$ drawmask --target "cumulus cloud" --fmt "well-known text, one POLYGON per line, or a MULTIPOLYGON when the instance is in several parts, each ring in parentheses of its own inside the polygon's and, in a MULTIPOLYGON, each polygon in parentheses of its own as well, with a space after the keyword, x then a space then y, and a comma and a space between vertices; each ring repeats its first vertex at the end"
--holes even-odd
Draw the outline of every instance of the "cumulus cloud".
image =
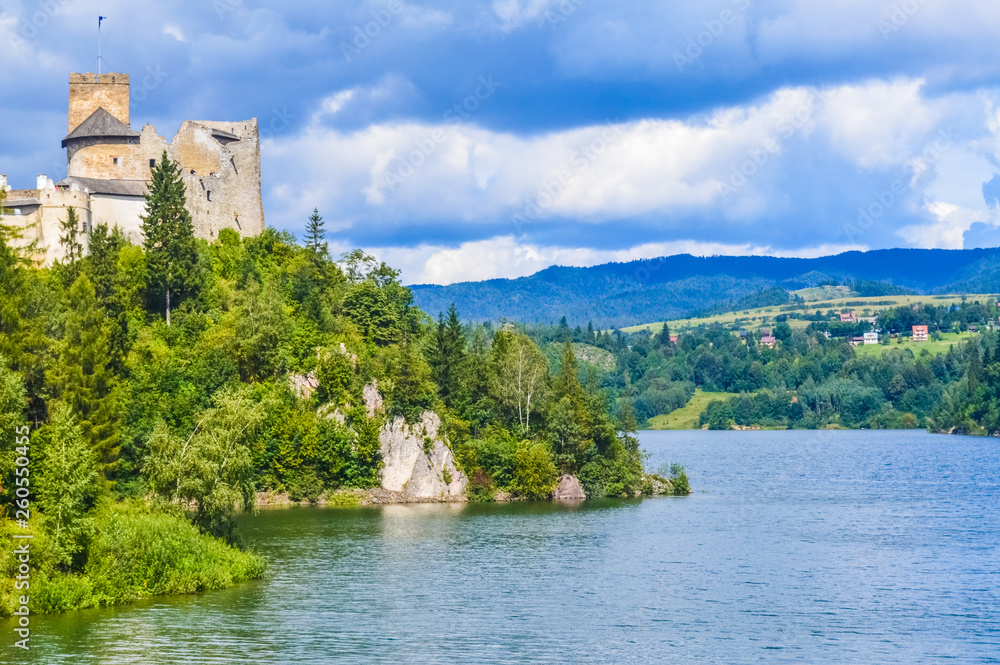
MULTIPOLYGON (((453 122, 376 124, 350 133, 316 124, 299 134, 268 143, 269 173, 280 182, 283 173, 294 173, 297 184, 284 183, 272 193, 290 225, 318 204, 343 216, 347 229, 364 219, 363 239, 374 240, 372 225, 393 228, 399 219, 415 227, 445 222, 466 228, 483 226, 482 235, 494 236, 497 223, 530 237, 551 223, 638 228, 676 240, 751 242, 765 233, 771 246, 789 248, 802 245, 804 228, 811 244, 853 244, 858 240, 842 229, 883 190, 899 189, 889 210, 877 212, 880 224, 865 231, 865 244, 880 246, 916 221, 943 224, 938 209, 925 206, 927 196, 942 196, 932 188, 946 189, 954 204, 963 191, 979 198, 981 183, 950 175, 969 161, 945 159, 950 151, 972 151, 986 129, 990 100, 977 93, 928 98, 922 92, 922 81, 902 79, 817 89, 784 88, 753 105, 723 109, 683 120, 651 120, 590 126, 532 136, 493 131, 454 116, 453 122), (952 128, 953 122, 968 122, 965 109, 972 104, 983 108, 978 126, 964 127, 965 139, 952 128), (818 154, 824 156, 822 168, 815 167, 818 154)), ((902 237, 934 247, 945 241, 912 230, 902 237)), ((343 91, 327 100, 343 100, 343 91)))
MULTIPOLYGON (((636 0, 624 4, 565 0, 403 0, 389 8, 388 0, 197 3, 189 0, 151 5, 103 0, 99 12, 106 16, 105 58, 112 67, 138 76, 152 66, 168 74, 133 110, 134 123, 154 122, 166 134, 191 117, 222 119, 257 117, 262 121, 265 210, 270 225, 299 231, 314 206, 320 207, 340 246, 360 245, 386 252, 409 266, 414 280, 437 281, 522 271, 551 261, 590 262, 651 248, 701 247, 789 254, 821 247, 960 246, 993 238, 998 185, 982 188, 1000 172, 1000 68, 992 51, 1000 21, 1000 4, 987 0, 953 3, 847 0, 819 5, 811 0, 636 0), (374 22, 366 45, 348 59, 342 49, 374 22)), ((96 4, 84 0, 73 3, 8 3, 0 12, 0 39, 7 47, 0 83, 19 91, 0 100, 0 124, 22 128, 0 141, 0 170, 20 184, 66 160, 58 144, 65 132, 66 73, 90 68, 96 4)))

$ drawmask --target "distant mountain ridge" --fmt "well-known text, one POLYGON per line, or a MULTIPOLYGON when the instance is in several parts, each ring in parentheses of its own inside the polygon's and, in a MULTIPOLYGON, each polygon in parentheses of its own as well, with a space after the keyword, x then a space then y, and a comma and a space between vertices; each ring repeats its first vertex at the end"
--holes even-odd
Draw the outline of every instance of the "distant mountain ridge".
POLYGON ((735 301, 761 290, 777 287, 792 290, 816 286, 824 282, 864 280, 886 282, 925 294, 1000 292, 1000 248, 960 250, 893 249, 846 253, 811 259, 746 256, 696 257, 688 254, 622 263, 611 263, 585 268, 553 266, 528 277, 453 284, 411 286, 417 305, 434 316, 455 303, 463 319, 474 321, 497 321, 501 319, 531 323, 557 322, 564 315, 572 326, 591 323, 600 328, 617 327, 683 317, 719 304, 735 301))

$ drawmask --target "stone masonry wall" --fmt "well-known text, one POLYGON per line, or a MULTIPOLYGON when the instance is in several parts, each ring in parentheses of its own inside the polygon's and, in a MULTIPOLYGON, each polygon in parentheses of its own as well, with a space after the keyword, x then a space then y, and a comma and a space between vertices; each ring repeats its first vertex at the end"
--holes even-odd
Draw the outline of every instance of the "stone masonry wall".
POLYGON ((68 133, 70 133, 99 108, 103 108, 126 125, 130 125, 129 80, 128 74, 116 73, 103 74, 99 76, 93 73, 70 73, 69 94, 68 133))

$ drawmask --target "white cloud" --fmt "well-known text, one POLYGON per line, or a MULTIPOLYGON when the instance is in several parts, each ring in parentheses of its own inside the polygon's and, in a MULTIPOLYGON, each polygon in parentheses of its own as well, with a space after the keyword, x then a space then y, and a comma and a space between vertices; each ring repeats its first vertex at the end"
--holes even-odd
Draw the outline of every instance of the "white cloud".
POLYGON ((166 25, 163 30, 164 34, 172 37, 178 41, 183 42, 187 41, 184 36, 183 33, 179 27, 175 25, 166 25))
MULTIPOLYGON (((519 27, 525 23, 539 18, 545 12, 556 4, 559 0, 493 0, 490 7, 501 23, 501 29, 508 31, 519 27)), ((566 0, 566 4, 576 6, 571 0, 566 0)))
POLYGON ((928 224, 908 226, 899 230, 897 234, 913 246, 925 248, 948 249, 962 249, 964 244, 964 235, 974 223, 988 221, 989 213, 985 210, 970 210, 945 202, 935 202, 927 204, 926 209, 935 219, 928 224))
POLYGON ((390 264, 402 270, 404 282, 411 284, 424 283, 442 284, 498 278, 513 278, 530 275, 552 265, 584 267, 611 262, 622 262, 684 253, 700 256, 727 255, 772 255, 805 258, 822 256, 847 251, 868 249, 862 245, 817 246, 793 251, 778 251, 771 247, 748 244, 709 243, 690 240, 645 244, 621 250, 613 250, 520 244, 512 235, 465 243, 455 248, 425 245, 415 248, 369 248, 368 251, 390 264))
MULTIPOLYGON (((470 124, 381 123, 349 134, 315 123, 297 136, 279 139, 266 145, 265 156, 280 167, 272 173, 280 181, 293 172, 299 185, 286 187, 282 206, 300 207, 297 216, 314 204, 303 202, 324 195, 323 205, 357 217, 460 220, 472 224, 523 215, 532 219, 571 218, 594 223, 625 218, 709 212, 732 222, 758 220, 781 205, 780 194, 801 161, 832 153, 860 172, 902 168, 919 156, 956 107, 971 103, 967 94, 925 100, 920 81, 905 80, 846 86, 820 91, 804 88, 783 89, 752 106, 731 108, 685 120, 651 120, 604 126, 590 126, 528 137, 492 131, 470 124), (728 197, 723 195, 722 186, 732 186, 728 197)), ((324 113, 340 112, 357 101, 353 90, 326 97, 321 106, 324 113)), ((376 99, 381 93, 368 91, 366 95, 376 99)))

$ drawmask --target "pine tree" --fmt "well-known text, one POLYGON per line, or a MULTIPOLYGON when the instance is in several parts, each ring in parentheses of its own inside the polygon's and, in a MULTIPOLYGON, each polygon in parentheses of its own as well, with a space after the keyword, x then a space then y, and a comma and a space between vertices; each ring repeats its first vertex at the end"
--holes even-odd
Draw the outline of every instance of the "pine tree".
POLYGON ((83 251, 83 247, 80 241, 80 221, 75 209, 73 206, 69 206, 66 211, 67 215, 65 220, 59 220, 61 234, 58 241, 65 250, 65 255, 67 262, 74 262, 82 258, 83 251))
POLYGON ((47 518, 47 526, 52 533, 61 550, 63 564, 69 564, 72 556, 83 548, 83 541, 88 528, 86 514, 93 503, 98 491, 97 478, 93 456, 69 407, 64 404, 56 404, 50 423, 44 430, 43 443, 38 461, 38 472, 34 484, 38 505, 47 518))
POLYGON ((170 160, 165 150, 152 171, 152 181, 146 196, 146 214, 141 218, 149 277, 148 285, 152 302, 165 302, 166 323, 169 327, 172 302, 179 303, 183 298, 195 294, 200 282, 198 259, 191 214, 186 207, 185 187, 181 177, 179 164, 170 160))
POLYGON ((111 366, 116 373, 121 373, 124 369, 124 361, 129 349, 129 325, 123 294, 116 286, 120 280, 118 268, 118 260, 121 249, 129 243, 118 227, 110 229, 107 224, 99 224, 94 227, 90 236, 90 249, 84 269, 92 281, 99 304, 104 308, 109 327, 109 345, 112 359, 111 366))
POLYGON ((462 376, 465 370, 466 358, 466 337, 456 308, 454 304, 449 307, 447 320, 442 314, 439 318, 436 334, 436 344, 432 367, 434 380, 438 387, 441 398, 450 409, 459 400, 462 387, 462 376))
POLYGON ((657 337, 657 340, 660 345, 664 347, 671 345, 671 337, 669 328, 667 323, 665 322, 660 332, 657 337))
POLYGON ((325 256, 328 250, 328 244, 324 242, 325 234, 325 224, 322 217, 318 214, 318 208, 314 208, 313 212, 309 219, 306 229, 306 247, 313 251, 316 255, 325 256))
POLYGON ((109 475, 117 462, 120 444, 120 429, 118 423, 118 395, 116 378, 110 369, 111 357, 105 317, 97 302, 94 288, 86 274, 79 277, 68 292, 69 306, 63 337, 59 344, 59 360, 46 375, 60 401, 67 405, 79 423, 80 431, 93 450, 102 469, 109 475))

